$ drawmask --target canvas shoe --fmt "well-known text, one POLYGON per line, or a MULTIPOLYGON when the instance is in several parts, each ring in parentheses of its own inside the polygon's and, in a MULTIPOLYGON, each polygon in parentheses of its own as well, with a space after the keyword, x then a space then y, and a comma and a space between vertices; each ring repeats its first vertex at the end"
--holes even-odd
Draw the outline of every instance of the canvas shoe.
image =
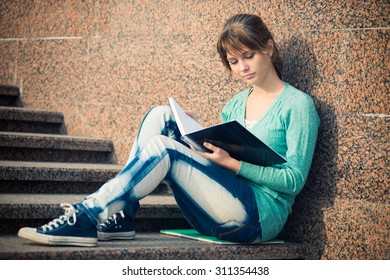
POLYGON ((135 238, 135 233, 134 218, 126 217, 123 211, 119 211, 119 212, 110 217, 103 223, 98 227, 98 240, 101 241, 113 240, 117 239, 122 240, 130 240, 135 238))
POLYGON ((63 215, 47 224, 37 228, 21 228, 18 233, 19 237, 35 242, 43 244, 70 246, 97 246, 97 235, 96 226, 91 221, 86 214, 78 205, 73 205, 64 203, 59 206, 66 211, 63 215))

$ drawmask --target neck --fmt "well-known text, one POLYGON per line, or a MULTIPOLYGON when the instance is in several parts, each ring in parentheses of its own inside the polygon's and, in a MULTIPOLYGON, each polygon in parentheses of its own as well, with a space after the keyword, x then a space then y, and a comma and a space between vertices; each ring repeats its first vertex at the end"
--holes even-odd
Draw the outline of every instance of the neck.
POLYGON ((257 95, 274 95, 282 92, 285 86, 284 82, 280 79, 276 73, 276 71, 275 70, 270 72, 268 76, 262 81, 258 83, 253 85, 253 90, 252 92, 257 95))

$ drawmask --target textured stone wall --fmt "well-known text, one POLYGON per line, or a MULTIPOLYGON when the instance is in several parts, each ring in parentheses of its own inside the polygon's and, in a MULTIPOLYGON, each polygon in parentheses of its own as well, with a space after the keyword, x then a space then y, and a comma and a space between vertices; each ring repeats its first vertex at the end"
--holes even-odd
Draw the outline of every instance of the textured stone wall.
POLYGON ((195 110, 204 126, 219 122, 219 113, 224 103, 245 86, 240 82, 230 81, 217 56, 215 43, 224 21, 233 14, 245 12, 259 14, 272 30, 285 58, 285 80, 313 96, 322 120, 321 132, 309 181, 299 198, 282 236, 308 245, 308 258, 339 259, 390 259, 389 239, 389 84, 389 4, 386 0, 304 1, 280 0, 257 1, 155 0, 93 0, 75 1, 20 0, 16 1, 0 1, 0 83, 20 86, 23 106, 64 112, 68 134, 111 138, 114 142, 119 163, 124 163, 142 117, 153 105, 166 104, 168 96, 173 96, 188 109, 195 110))

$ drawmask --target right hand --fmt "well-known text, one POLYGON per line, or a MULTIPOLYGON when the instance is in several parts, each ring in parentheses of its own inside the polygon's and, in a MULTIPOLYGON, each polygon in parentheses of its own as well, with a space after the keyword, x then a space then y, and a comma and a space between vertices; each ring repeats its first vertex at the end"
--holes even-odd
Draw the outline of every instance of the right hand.
POLYGON ((184 112, 189 116, 197 121, 198 119, 198 118, 194 112, 190 111, 189 111, 184 112))

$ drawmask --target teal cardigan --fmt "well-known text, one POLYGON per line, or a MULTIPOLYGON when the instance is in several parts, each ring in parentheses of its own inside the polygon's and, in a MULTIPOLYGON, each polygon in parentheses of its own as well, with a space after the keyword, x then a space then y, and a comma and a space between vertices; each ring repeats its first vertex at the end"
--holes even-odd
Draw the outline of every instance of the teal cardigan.
MULTIPOLYGON (((247 180, 254 192, 258 208, 260 222, 262 230, 262 240, 266 241, 276 237, 283 227, 292 208, 295 198, 302 189, 307 179, 315 148, 320 121, 312 97, 285 82, 285 88, 268 110, 255 124, 250 130, 255 135, 284 157, 288 162, 268 167, 258 166, 243 161, 237 175, 247 180)), ((249 93, 249 88, 234 96, 225 106, 222 111, 222 122, 236 120, 245 126, 245 113, 246 103, 249 93)))

